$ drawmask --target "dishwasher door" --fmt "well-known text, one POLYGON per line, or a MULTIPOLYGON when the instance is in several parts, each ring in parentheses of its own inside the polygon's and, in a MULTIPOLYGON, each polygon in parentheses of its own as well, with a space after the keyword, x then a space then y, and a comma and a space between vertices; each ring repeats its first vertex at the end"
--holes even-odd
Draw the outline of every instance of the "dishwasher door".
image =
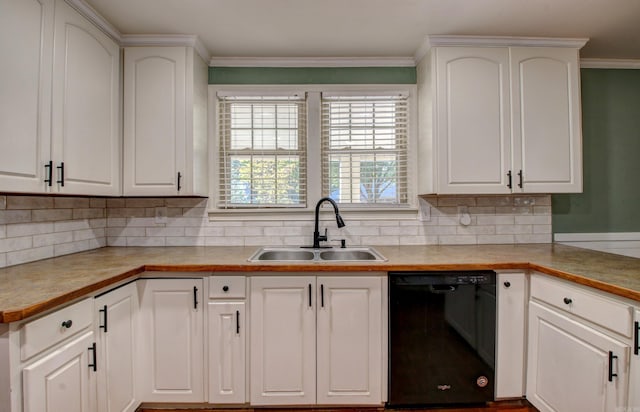
POLYGON ((393 272, 389 274, 389 406, 395 407, 429 405, 480 404, 494 400, 495 323, 496 319, 495 271, 467 271, 463 272, 393 272))

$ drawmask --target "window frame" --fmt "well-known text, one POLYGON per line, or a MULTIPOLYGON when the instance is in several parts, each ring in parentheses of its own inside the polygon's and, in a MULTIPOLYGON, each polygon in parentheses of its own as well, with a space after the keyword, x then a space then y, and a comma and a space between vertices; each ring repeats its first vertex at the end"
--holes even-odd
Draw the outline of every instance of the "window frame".
POLYGON ((392 94, 402 93, 407 94, 409 107, 407 176, 408 180, 408 203, 403 205, 393 204, 340 204, 340 210, 345 219, 380 220, 415 220, 419 212, 417 189, 418 185, 417 155, 418 143, 418 113, 417 86, 412 84, 332 85, 208 85, 209 141, 209 202, 208 215, 210 220, 244 221, 285 220, 309 220, 317 202, 322 197, 321 154, 321 93, 372 94, 392 94), (220 147, 218 94, 233 95, 268 95, 296 93, 307 92, 307 182, 306 207, 278 207, 226 209, 217 207, 217 199, 220 187, 219 181, 220 147))

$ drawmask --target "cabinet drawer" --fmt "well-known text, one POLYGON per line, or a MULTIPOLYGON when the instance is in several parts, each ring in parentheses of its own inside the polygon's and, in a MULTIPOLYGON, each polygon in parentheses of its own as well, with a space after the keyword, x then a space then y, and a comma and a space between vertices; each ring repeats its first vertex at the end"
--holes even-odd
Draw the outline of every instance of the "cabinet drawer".
POLYGON ((42 351, 57 344, 65 339, 90 326, 92 322, 93 306, 92 299, 86 299, 27 323, 23 327, 21 331, 21 360, 25 360, 42 351))
POLYGON ((552 278, 543 275, 533 274, 531 278, 531 296, 536 299, 573 314, 626 337, 631 337, 632 323, 632 307, 624 303, 599 294, 597 291, 591 292, 552 278))
POLYGON ((245 276, 217 276, 215 275, 210 277, 209 297, 218 299, 221 298, 245 298, 246 294, 245 290, 246 280, 245 276))

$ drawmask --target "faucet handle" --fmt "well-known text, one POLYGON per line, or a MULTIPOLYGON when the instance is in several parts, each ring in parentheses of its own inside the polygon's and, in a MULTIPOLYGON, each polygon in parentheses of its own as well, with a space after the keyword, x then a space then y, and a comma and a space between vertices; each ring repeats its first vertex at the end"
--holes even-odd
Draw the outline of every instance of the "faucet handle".
POLYGON ((320 235, 318 238, 319 241, 327 241, 328 239, 327 227, 326 229, 325 227, 324 235, 320 235))

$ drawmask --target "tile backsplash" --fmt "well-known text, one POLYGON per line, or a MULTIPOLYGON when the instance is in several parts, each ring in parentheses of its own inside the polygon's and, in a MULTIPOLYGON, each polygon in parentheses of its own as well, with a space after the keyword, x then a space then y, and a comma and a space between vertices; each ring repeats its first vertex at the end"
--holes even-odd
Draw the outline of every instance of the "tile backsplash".
POLYGON ((106 199, 102 198, 0 195, 0 267, 4 267, 106 246, 106 199))
MULTIPOLYGON (((235 220, 209 221, 207 214, 207 198, 103 198, 0 195, 0 267, 107 246, 219 246, 299 245, 312 243, 313 217, 311 212, 308 220, 284 220, 246 221, 235 220)), ((509 196, 426 196, 422 198, 420 218, 413 220, 357 220, 345 218, 347 226, 338 230, 332 222, 327 222, 330 239, 339 244, 338 239, 346 239, 348 245, 406 245, 548 243, 552 240, 551 219, 551 199, 549 195, 513 195, 509 196)))

